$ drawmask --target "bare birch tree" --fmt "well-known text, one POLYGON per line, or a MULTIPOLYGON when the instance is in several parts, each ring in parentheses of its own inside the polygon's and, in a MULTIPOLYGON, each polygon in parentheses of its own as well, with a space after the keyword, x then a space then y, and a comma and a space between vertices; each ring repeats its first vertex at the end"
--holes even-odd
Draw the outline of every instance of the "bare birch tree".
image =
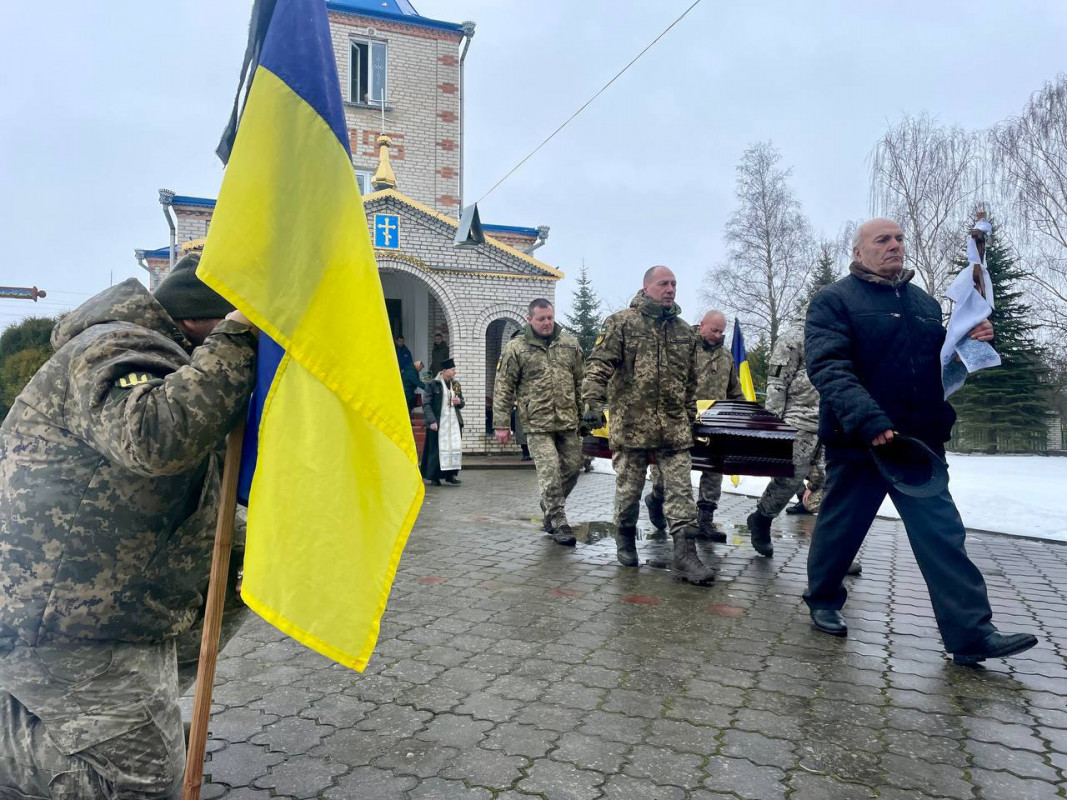
POLYGON ((737 167, 736 195, 739 205, 726 224, 724 236, 727 246, 726 262, 706 274, 703 296, 710 303, 737 314, 751 330, 745 337, 754 342, 764 333, 772 348, 782 327, 796 309, 816 257, 812 232, 799 203, 788 184, 791 170, 779 167, 781 155, 770 141, 754 144, 746 150, 737 167))
POLYGON ((986 186, 982 138, 957 127, 944 127, 923 114, 918 117, 906 117, 887 131, 871 154, 871 214, 894 219, 905 232, 907 261, 916 271, 928 293, 940 299, 954 275, 953 261, 969 227, 976 202, 986 186))
POLYGON ((991 136, 996 178, 1017 216, 1016 235, 1029 263, 1037 286, 1033 292, 1034 310, 1042 322, 1056 330, 1061 347, 1067 332, 1067 75, 1062 74, 1030 97, 1021 115, 1009 119, 994 127, 991 136))

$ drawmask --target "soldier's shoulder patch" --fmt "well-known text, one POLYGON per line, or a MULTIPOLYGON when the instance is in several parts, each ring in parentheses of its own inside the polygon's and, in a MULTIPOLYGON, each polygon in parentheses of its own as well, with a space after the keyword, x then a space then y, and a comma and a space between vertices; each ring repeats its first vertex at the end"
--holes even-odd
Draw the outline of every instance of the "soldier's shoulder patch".
POLYGON ((149 383, 155 381, 162 383, 155 375, 144 372, 132 372, 126 374, 115 382, 124 389, 130 389, 135 386, 139 386, 143 383, 149 383))
POLYGON ((778 377, 781 375, 782 365, 773 365, 773 370, 771 373, 772 377, 778 377))
POLYGON ((605 329, 601 329, 594 342, 594 346, 601 344, 604 339, 606 335, 605 329))
POLYGON ((502 366, 503 360, 503 355, 502 355, 497 359, 496 370, 499 372, 502 366))
POLYGON ((163 383, 162 379, 149 373, 141 372, 131 372, 119 378, 116 382, 116 386, 123 389, 132 389, 141 384, 152 383, 157 385, 163 383))

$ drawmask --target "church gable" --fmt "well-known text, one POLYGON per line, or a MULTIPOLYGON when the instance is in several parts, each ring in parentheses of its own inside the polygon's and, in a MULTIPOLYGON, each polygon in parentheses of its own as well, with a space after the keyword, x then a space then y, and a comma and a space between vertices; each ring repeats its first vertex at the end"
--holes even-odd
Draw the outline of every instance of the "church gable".
POLYGON ((393 190, 384 190, 365 196, 364 202, 371 239, 377 255, 398 255, 432 273, 482 275, 532 280, 556 281, 563 277, 562 272, 488 235, 484 244, 456 249, 453 244, 458 222, 393 190))

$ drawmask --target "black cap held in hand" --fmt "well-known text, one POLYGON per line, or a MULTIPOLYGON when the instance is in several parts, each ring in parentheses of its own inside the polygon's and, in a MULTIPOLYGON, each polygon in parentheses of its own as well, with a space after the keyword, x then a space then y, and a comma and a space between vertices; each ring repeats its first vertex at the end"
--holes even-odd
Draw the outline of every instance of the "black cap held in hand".
POLYGON ((197 277, 196 270, 200 260, 200 253, 189 253, 179 260, 172 271, 160 284, 154 292, 154 297, 174 320, 189 319, 223 319, 235 307, 197 277))
POLYGON ((878 470, 887 481, 903 494, 920 498, 936 496, 948 487, 948 471, 946 461, 922 441, 914 437, 897 434, 889 443, 871 448, 871 452, 878 470))

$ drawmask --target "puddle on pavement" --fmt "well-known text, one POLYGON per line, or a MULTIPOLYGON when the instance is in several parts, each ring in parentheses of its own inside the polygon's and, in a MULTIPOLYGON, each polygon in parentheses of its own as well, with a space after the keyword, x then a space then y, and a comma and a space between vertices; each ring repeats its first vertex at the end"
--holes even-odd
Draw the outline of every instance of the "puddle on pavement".
MULTIPOLYGON (((605 539, 613 539, 616 529, 615 523, 607 521, 590 521, 572 525, 572 529, 577 540, 584 544, 594 544, 605 539)), ((660 541, 668 541, 669 537, 666 531, 653 529, 649 530, 639 527, 637 533, 637 540, 660 541)))

